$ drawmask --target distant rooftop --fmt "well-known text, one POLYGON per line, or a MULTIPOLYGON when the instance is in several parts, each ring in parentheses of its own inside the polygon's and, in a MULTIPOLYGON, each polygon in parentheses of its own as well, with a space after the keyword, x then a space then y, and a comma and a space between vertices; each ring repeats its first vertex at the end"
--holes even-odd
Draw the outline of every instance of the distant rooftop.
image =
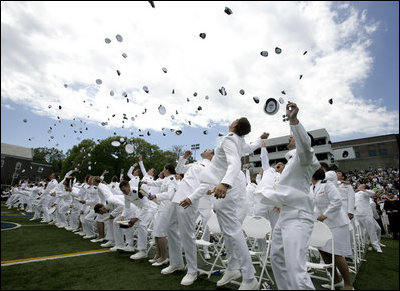
POLYGON ((32 159, 33 157, 32 149, 30 148, 23 147, 9 144, 3 143, 1 143, 1 155, 5 155, 19 157, 28 159, 32 159))

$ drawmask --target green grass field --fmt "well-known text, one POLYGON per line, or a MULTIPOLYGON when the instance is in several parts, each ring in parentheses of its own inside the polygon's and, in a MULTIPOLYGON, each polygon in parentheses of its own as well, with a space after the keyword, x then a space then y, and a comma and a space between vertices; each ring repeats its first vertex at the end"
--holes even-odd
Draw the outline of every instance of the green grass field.
MULTIPOLYGON (((239 289, 237 285, 229 284, 223 288, 217 288, 215 282, 222 277, 213 275, 210 279, 200 277, 192 286, 186 287, 179 284, 185 273, 181 271, 168 275, 161 275, 160 272, 163 267, 153 267, 147 260, 133 261, 129 260, 130 253, 107 252, 98 254, 39 262, 35 262, 1 267, 1 290, 73 290, 77 289, 92 290, 136 290, 141 289, 164 290, 194 290, 239 289)), ((2 222, 14 222, 23 225, 18 229, 2 231, 1 242, 1 262, 5 261, 74 253, 85 251, 102 249, 99 243, 93 243, 63 229, 33 221, 29 221, 30 216, 22 217, 22 213, 14 209, 8 210, 2 203, 2 222)), ((399 267, 398 250, 398 241, 383 239, 382 242, 388 246, 383 249, 384 254, 378 254, 374 252, 368 252, 366 256, 367 261, 363 263, 354 283, 354 287, 358 290, 398 290, 399 285, 398 274, 399 267)), ((313 280, 318 290, 321 283, 313 280)))

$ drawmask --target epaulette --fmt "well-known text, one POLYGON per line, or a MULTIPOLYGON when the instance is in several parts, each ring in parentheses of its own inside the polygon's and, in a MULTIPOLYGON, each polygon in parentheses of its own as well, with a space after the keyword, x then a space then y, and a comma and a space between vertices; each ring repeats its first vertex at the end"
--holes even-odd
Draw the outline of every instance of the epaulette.
POLYGON ((170 177, 170 180, 173 180, 173 177, 170 177))
POLYGON ((233 133, 229 133, 228 136, 233 136, 233 133))
POLYGON ((327 182, 326 178, 325 180, 322 180, 321 183, 322 184, 327 182))

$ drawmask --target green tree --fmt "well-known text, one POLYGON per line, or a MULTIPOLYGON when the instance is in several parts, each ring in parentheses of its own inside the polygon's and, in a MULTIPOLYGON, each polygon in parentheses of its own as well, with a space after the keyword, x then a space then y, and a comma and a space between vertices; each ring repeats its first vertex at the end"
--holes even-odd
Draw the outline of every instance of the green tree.
POLYGON ((110 173, 105 176, 105 181, 109 182, 114 175, 119 176, 121 169, 124 169, 124 176, 128 171, 130 166, 139 161, 137 156, 142 155, 143 162, 147 170, 155 168, 157 172, 160 172, 166 164, 176 164, 176 156, 170 151, 163 151, 157 146, 151 144, 140 138, 130 138, 118 136, 113 136, 95 143, 93 140, 87 139, 82 141, 67 152, 67 156, 64 161, 61 174, 62 178, 70 170, 77 168, 81 171, 73 175, 82 182, 86 175, 101 175, 105 169, 110 173), (134 150, 132 154, 127 153, 125 149, 126 144, 131 144, 134 150), (114 141, 120 141, 122 137, 124 140, 120 146, 114 147, 111 143, 114 141))
POLYGON ((41 147, 37 148, 33 148, 33 160, 34 162, 50 164, 53 166, 51 168, 52 172, 60 173, 62 169, 62 165, 64 158, 65 160, 65 155, 62 150, 61 150, 54 148, 41 147))

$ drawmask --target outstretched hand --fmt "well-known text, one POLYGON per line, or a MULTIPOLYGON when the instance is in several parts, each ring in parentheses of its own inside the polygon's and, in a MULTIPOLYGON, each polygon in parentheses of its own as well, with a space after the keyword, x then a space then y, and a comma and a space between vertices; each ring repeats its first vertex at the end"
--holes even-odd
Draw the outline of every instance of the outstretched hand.
POLYGON ((297 125, 299 122, 297 118, 297 117, 299 110, 299 109, 295 103, 288 101, 288 103, 286 106, 286 114, 289 120, 291 125, 297 125))
POLYGON ((263 132, 261 136, 259 137, 262 139, 267 139, 269 137, 269 133, 263 132))
POLYGON ((185 151, 185 152, 183 156, 184 160, 185 159, 189 158, 192 154, 193 153, 189 150, 185 151))

